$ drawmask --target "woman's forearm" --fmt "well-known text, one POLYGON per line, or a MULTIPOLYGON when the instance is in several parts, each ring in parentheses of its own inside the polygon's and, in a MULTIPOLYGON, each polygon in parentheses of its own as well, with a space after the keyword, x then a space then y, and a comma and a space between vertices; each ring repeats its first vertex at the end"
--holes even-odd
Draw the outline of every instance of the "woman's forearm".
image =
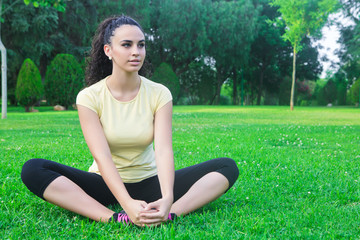
POLYGON ((157 152, 156 155, 156 160, 158 172, 158 176, 160 184, 161 189, 162 197, 168 199, 172 202, 173 200, 173 196, 174 176, 175 176, 174 171, 174 164, 173 151, 171 150, 167 150, 165 151, 157 152))
POLYGON ((155 154, 155 158, 157 166, 159 180, 162 194, 163 198, 166 198, 173 201, 174 172, 174 158, 172 144, 172 102, 170 102, 165 105, 156 113, 155 117, 154 132, 155 154))

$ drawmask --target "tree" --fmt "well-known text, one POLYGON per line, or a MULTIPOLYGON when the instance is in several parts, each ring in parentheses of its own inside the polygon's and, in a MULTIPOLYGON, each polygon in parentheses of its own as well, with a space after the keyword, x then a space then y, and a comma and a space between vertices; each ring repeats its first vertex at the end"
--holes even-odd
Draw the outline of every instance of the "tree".
POLYGON ((262 10, 258 20, 258 34, 252 44, 249 56, 250 59, 248 71, 252 71, 251 75, 253 78, 248 80, 254 83, 253 86, 257 88, 256 104, 260 105, 264 91, 271 91, 275 92, 278 90, 279 84, 282 79, 282 75, 279 70, 280 59, 288 54, 282 54, 283 50, 287 51, 285 42, 281 40, 281 33, 285 30, 268 23, 269 20, 272 21, 276 19, 281 13, 278 13, 276 8, 269 5, 267 0, 264 1, 260 0, 257 4, 261 6, 262 10))
POLYGON ((37 1, 29 0, 24 0, 24 2, 27 6, 28 5, 31 3, 32 3, 34 7, 54 7, 57 11, 64 12, 65 10, 66 5, 66 1, 69 1, 67 0, 41 0, 37 1))
POLYGON ((354 82, 350 88, 349 95, 350 95, 350 99, 351 103, 356 104, 360 107, 360 78, 354 82))
POLYGON ((359 46, 360 34, 360 20, 359 16, 360 10, 360 2, 356 0, 341 0, 342 4, 342 12, 344 15, 344 17, 352 22, 352 24, 345 26, 339 25, 341 35, 339 41, 338 41, 341 45, 338 55, 340 59, 340 67, 336 75, 342 76, 342 81, 347 83, 347 87, 350 88, 355 82, 358 78, 360 74, 360 50, 359 46))
POLYGON ((179 76, 182 96, 182 104, 195 104, 199 105, 204 104, 210 104, 214 95, 216 91, 216 73, 214 67, 208 64, 205 59, 199 59, 189 64, 188 70, 184 72, 179 76))
MULTIPOLYGON (((2 58, 2 112, 2 119, 5 119, 7 114, 7 62, 6 49, 1 39, 1 26, 0 29, 0 47, 2 58)), ((29 4, 31 1, 35 7, 44 6, 52 6, 59 11, 65 11, 65 7, 66 5, 65 0, 46 0, 36 1, 28 0, 24 0, 24 4, 29 4)), ((4 9, 4 12, 2 9, 2 0, 0 0, 0 23, 3 22, 2 14, 8 10, 12 8, 13 5, 20 1, 21 0, 18 0, 12 3, 8 8, 4 9)))
POLYGON ((281 20, 284 21, 287 27, 283 36, 285 40, 290 42, 293 48, 293 66, 292 81, 290 103, 290 109, 293 110, 294 106, 294 93, 296 69, 296 56, 303 46, 300 45, 301 41, 305 36, 310 35, 319 34, 319 31, 326 22, 329 14, 333 12, 337 9, 338 0, 272 0, 272 5, 280 8, 278 10, 281 14, 281 20))
POLYGON ((149 44, 149 57, 156 67, 163 62, 167 62, 173 67, 175 72, 179 75, 187 70, 190 63, 203 55, 210 44, 207 34, 208 10, 211 5, 211 0, 181 0, 177 1, 161 0, 152 1, 151 25, 149 44))
POLYGON ((16 98, 19 104, 25 106, 25 111, 28 112, 30 111, 30 107, 40 100, 44 92, 44 88, 42 84, 41 77, 40 73, 34 62, 30 59, 26 59, 23 64, 20 70, 17 81, 16 90, 16 98))
POLYGON ((74 56, 69 54, 58 54, 50 64, 47 69, 45 80, 45 95, 48 102, 53 105, 59 104, 65 107, 66 109, 75 102, 76 96, 81 89, 85 86, 83 69, 74 56))
MULTIPOLYGON (((250 48, 256 34, 256 28, 257 18, 260 10, 253 5, 252 1, 246 0, 242 0, 240 1, 215 1, 213 2, 209 11, 208 24, 208 33, 210 44, 206 51, 206 55, 214 58, 217 76, 217 90, 212 102, 216 104, 220 101, 220 93, 222 84, 228 79, 233 79, 233 92, 237 89, 238 72, 247 65, 250 48)), ((237 103, 235 101, 236 97, 233 97, 233 103, 237 103)), ((237 95, 236 91, 233 96, 237 95)))

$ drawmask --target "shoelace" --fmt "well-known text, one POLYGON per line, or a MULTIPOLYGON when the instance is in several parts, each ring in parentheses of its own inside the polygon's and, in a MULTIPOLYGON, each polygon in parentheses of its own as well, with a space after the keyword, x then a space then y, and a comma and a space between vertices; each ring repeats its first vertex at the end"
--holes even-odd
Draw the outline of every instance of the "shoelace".
POLYGON ((117 222, 118 220, 118 222, 122 222, 128 224, 132 223, 132 222, 126 213, 119 213, 118 216, 117 222))
POLYGON ((171 221, 175 219, 175 214, 169 213, 168 218, 168 220, 172 220, 171 221))

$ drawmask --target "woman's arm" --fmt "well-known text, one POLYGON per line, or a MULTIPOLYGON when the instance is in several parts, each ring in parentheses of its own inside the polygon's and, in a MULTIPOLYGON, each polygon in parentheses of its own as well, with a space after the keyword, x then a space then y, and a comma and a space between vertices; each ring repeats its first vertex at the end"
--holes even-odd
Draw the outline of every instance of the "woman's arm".
POLYGON ((155 157, 158 171, 158 175, 160 183, 162 195, 164 199, 167 199, 172 202, 173 200, 174 171, 174 160, 172 144, 172 102, 169 102, 158 111, 155 116, 154 131, 155 157))
POLYGON ((173 200, 174 172, 174 159, 172 145, 172 102, 169 102, 160 109, 159 109, 155 115, 154 126, 154 133, 155 155, 158 173, 162 196, 162 199, 152 203, 149 203, 145 210, 150 210, 155 208, 157 210, 156 212, 146 213, 141 214, 141 216, 145 217, 144 223, 158 223, 167 220, 167 219, 173 200))
POLYGON ((84 137, 89 148, 98 166, 100 172, 105 182, 117 200, 124 209, 135 224, 141 225, 139 215, 141 210, 145 208, 147 204, 143 201, 137 201, 131 198, 126 189, 120 176, 112 159, 111 153, 98 116, 97 114, 88 108, 77 104, 80 122, 84 137))

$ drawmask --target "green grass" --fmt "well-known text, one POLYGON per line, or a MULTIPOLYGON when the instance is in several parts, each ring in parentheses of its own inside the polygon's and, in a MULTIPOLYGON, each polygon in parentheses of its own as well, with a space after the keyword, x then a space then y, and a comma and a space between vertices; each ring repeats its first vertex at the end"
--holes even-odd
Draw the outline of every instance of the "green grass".
POLYGON ((360 110, 355 108, 297 108, 291 113, 287 107, 229 107, 189 106, 174 108, 173 130, 175 161, 176 168, 180 168, 213 158, 223 156, 235 159, 240 169, 240 175, 233 188, 218 200, 191 214, 180 219, 174 223, 156 228, 147 228, 125 227, 114 224, 97 223, 52 205, 34 196, 22 183, 20 177, 21 166, 28 159, 36 157, 45 158, 86 170, 91 163, 92 159, 82 135, 76 111, 54 112, 49 108, 40 108, 40 113, 23 113, 21 108, 9 108, 8 119, 0 120, 0 239, 345 239, 360 239, 360 110))

